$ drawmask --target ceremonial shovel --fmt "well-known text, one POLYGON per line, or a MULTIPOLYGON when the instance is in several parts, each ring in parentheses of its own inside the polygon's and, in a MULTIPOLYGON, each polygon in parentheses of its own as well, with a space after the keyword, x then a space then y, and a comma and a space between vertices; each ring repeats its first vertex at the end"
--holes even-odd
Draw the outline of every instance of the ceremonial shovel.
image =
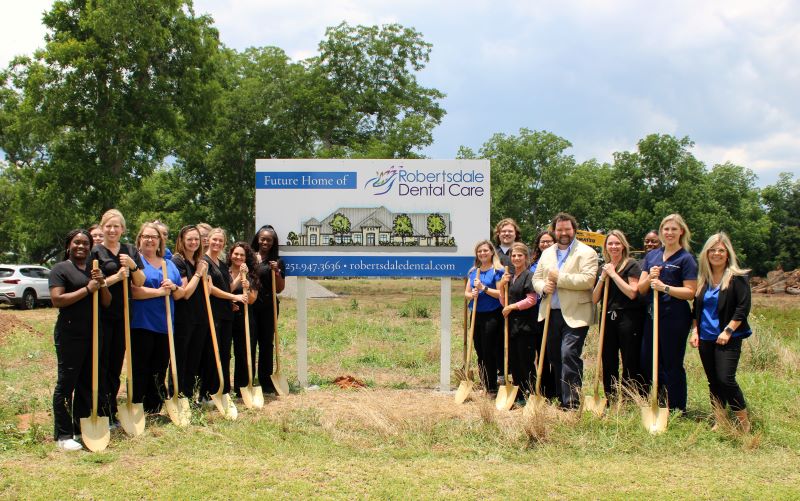
MULTIPOLYGON (((238 388, 246 408, 262 408, 264 404, 264 399, 261 386, 253 386, 252 358, 251 351, 251 342, 250 333, 248 303, 244 302, 244 315, 245 337, 248 375, 248 386, 238 388)), ((244 292, 245 296, 249 296, 249 291, 245 289, 244 292)), ((245 273, 241 272, 243 281, 245 278, 245 273)))
POLYGON ((645 428, 652 434, 658 434, 664 432, 667 427, 669 415, 669 410, 665 407, 659 407, 658 402, 658 351, 659 347, 658 306, 658 291, 653 290, 653 350, 652 373, 652 382, 650 398, 650 405, 641 407, 642 422, 645 428))
POLYGON ((524 411, 524 415, 529 415, 535 408, 543 406, 547 403, 547 399, 541 395, 541 381, 543 372, 544 360, 548 332, 551 309, 551 305, 550 298, 543 296, 544 300, 546 297, 544 329, 537 366, 537 376, 535 388, 535 394, 528 397, 524 411))
MULTIPOLYGON (((173 381, 173 390, 172 397, 164 402, 169 416, 173 423, 181 428, 189 425, 191 414, 188 398, 179 398, 179 392, 178 377, 175 353, 170 298, 169 296, 165 296, 168 340, 169 346, 170 363, 173 381)), ((166 260, 162 260, 162 271, 163 279, 167 280, 167 265, 166 260)))
POLYGON ((470 373, 470 368, 472 353, 473 340, 478 299, 476 297, 473 302, 473 307, 471 317, 468 339, 466 362, 463 378, 455 394, 455 402, 459 404, 463 403, 469 396, 473 387, 473 382, 470 373))
POLYGON ((606 276, 604 287, 601 323, 599 337, 597 360, 597 366, 594 384, 594 396, 584 396, 584 408, 588 411, 594 412, 598 416, 602 416, 606 408, 607 400, 604 396, 602 399, 599 395, 599 385, 603 369, 602 364, 602 358, 604 343, 604 335, 606 322, 607 306, 609 287, 609 281, 606 276))
POLYGON ((277 394, 280 396, 285 396, 289 394, 289 388, 287 379, 280 371, 279 343, 278 326, 277 291, 276 290, 276 275, 274 270, 271 270, 272 288, 273 316, 275 355, 275 369, 273 373, 270 377, 277 394))
MULTIPOLYGON (((509 381, 508 369, 509 333, 509 321, 508 316, 504 316, 504 378, 505 384, 499 387, 496 399, 496 408, 499 410, 510 410, 515 402, 518 391, 518 386, 512 385, 509 381)), ((508 283, 504 285, 505 301, 505 306, 508 306, 508 283)), ((509 270, 507 266, 504 273, 508 274, 509 270)))
MULTIPOLYGON (((94 452, 98 452, 106 449, 110 440, 109 421, 107 416, 98 417, 97 412, 99 387, 98 389, 99 355, 98 351, 99 345, 98 306, 98 299, 99 291, 94 290, 92 300, 92 394, 92 411, 90 417, 80 419, 80 423, 83 443, 90 450, 94 452)), ((93 260, 93 269, 98 269, 98 260, 93 260)))
MULTIPOLYGON (((133 384, 132 357, 130 331, 130 322, 128 277, 123 278, 124 325, 125 345, 126 345, 125 360, 127 368, 127 391, 126 402, 124 406, 118 407, 117 416, 121 426, 126 433, 133 437, 139 436, 144 432, 145 426, 145 415, 142 403, 133 403, 133 384)), ((116 399, 116 395, 110 397, 116 399)))
POLYGON ((233 401, 227 393, 223 394, 224 383, 224 379, 220 357, 218 344, 209 295, 207 283, 207 275, 204 271, 203 278, 203 288, 208 316, 209 325, 212 344, 218 375, 219 386, 217 393, 209 395, 212 401, 223 416, 228 419, 235 420, 238 415, 238 411, 233 401))

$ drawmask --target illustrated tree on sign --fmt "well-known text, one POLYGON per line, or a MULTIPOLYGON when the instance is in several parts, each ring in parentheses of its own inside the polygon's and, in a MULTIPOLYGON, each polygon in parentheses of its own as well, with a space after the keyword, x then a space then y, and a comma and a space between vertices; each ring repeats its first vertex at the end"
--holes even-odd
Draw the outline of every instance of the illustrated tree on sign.
POLYGON ((290 231, 287 236, 287 245, 298 245, 299 243, 299 239, 296 233, 292 231, 290 231))
POLYGON ((336 213, 333 218, 330 224, 333 234, 341 236, 350 232, 351 227, 351 223, 349 219, 344 214, 340 213, 336 213))
POLYGON ((405 238, 408 237, 413 236, 413 226, 410 217, 406 214, 400 214, 394 217, 393 224, 393 234, 400 237, 403 245, 405 244, 405 238))
POLYGON ((441 214, 437 213, 433 213, 428 215, 427 220, 427 230, 430 236, 434 238, 435 244, 437 247, 439 244, 439 237, 443 237, 446 232, 446 224, 444 218, 441 214))

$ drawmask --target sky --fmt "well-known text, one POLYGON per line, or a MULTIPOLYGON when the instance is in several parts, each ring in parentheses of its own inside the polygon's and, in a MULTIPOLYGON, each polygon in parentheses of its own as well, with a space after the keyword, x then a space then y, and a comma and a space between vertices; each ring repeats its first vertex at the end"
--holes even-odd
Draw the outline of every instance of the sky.
MULTIPOLYGON (((434 144, 421 152, 432 158, 454 158, 461 144, 477 151, 494 133, 517 134, 520 128, 551 131, 573 143, 569 152, 579 162, 592 159, 611 163, 614 151, 633 151, 639 140, 652 133, 688 136, 696 143, 692 153, 709 167, 729 161, 754 170, 761 186, 774 183, 781 171, 800 177, 800 2, 793 0, 651 0, 472 1, 368 0, 195 0, 195 12, 212 15, 224 45, 240 50, 252 46, 279 46, 295 61, 315 55, 326 28, 343 22, 367 25, 397 23, 417 29, 433 47, 429 64, 418 76, 419 81, 448 95, 440 104, 448 113, 434 133, 434 144)), ((31 53, 43 44, 42 14, 53 2, 40 0, 0 0, 3 22, 0 31, 0 63, 4 68, 15 55, 31 53)))

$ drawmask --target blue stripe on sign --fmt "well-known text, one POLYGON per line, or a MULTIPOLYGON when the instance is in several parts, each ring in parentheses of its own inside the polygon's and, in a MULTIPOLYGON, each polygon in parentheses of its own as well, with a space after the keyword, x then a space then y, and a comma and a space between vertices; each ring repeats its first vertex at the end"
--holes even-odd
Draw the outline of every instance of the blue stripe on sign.
POLYGON ((333 172, 273 172, 256 172, 256 189, 357 189, 357 172, 353 171, 333 172))
POLYGON ((432 257, 408 256, 292 256, 283 255, 282 258, 285 262, 287 275, 294 276, 337 276, 356 277, 360 276, 425 277, 464 277, 474 262, 474 258, 469 256, 432 257))

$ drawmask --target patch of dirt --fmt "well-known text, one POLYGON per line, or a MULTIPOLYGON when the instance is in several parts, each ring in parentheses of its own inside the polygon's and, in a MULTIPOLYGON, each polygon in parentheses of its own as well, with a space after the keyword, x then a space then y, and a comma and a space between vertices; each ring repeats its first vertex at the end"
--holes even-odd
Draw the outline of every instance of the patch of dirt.
POLYGON ((31 326, 31 325, 24 321, 19 319, 18 316, 11 312, 3 309, 4 310, 0 310, 0 343, 13 332, 17 331, 21 331, 40 336, 43 335, 31 326))
POLYGON ((333 383, 337 385, 339 388, 344 389, 365 388, 366 384, 352 376, 349 375, 345 376, 340 376, 334 379, 333 383))
POLYGON ((17 428, 20 432, 24 432, 31 428, 33 424, 44 427, 49 426, 52 422, 52 415, 48 412, 39 412, 37 413, 29 413, 17 415, 17 428))

